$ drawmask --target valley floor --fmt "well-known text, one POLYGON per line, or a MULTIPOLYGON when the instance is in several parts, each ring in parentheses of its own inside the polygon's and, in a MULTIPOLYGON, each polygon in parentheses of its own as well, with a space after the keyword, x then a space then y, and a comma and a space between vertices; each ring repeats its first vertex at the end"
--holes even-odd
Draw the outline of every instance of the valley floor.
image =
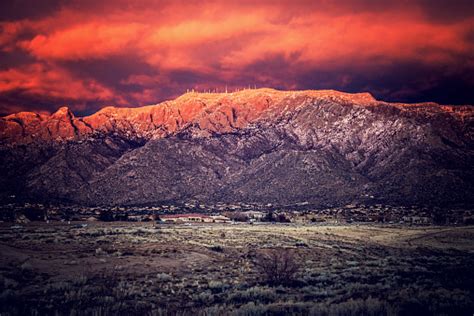
POLYGON ((89 314, 93 315, 134 314, 166 315, 170 314, 221 315, 385 315, 411 314, 424 315, 472 315, 474 309, 474 226, 454 227, 415 227, 371 225, 313 225, 275 224, 253 225, 209 224, 183 225, 119 222, 106 223, 98 222, 73 224, 33 222, 23 226, 14 226, 10 223, 0 223, 0 315, 56 314, 89 314), (260 257, 272 249, 287 253, 299 268, 294 277, 282 284, 271 284, 256 266, 260 257))

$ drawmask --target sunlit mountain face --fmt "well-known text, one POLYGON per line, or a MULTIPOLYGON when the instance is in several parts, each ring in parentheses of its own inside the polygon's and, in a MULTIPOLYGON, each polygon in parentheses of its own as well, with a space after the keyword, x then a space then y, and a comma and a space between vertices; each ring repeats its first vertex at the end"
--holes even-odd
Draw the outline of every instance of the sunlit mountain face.
POLYGON ((5 115, 23 110, 53 113, 61 104, 67 104, 77 115, 88 115, 107 105, 135 107, 155 103, 178 96, 189 89, 231 91, 249 86, 266 87, 289 90, 308 89, 335 89, 348 92, 369 92, 380 100, 405 102, 432 101, 447 104, 474 104, 474 7, 470 1, 374 1, 366 0, 344 1, 241 1, 234 3, 227 1, 54 1, 37 1, 13 0, 0 3, 0 114, 5 115))
POLYGON ((314 207, 341 206, 352 204, 428 205, 432 207, 460 205, 473 206, 474 174, 472 168, 474 161, 474 106, 451 106, 428 103, 409 104, 378 101, 369 93, 354 94, 328 90, 283 91, 263 88, 228 92, 188 92, 177 98, 155 105, 134 108, 106 107, 89 116, 77 117, 65 106, 50 115, 22 112, 0 118, 0 201, 43 201, 49 203, 67 202, 82 205, 114 206, 159 205, 172 201, 179 204, 194 200, 207 204, 220 203, 253 203, 277 205, 281 207, 301 204, 314 207))

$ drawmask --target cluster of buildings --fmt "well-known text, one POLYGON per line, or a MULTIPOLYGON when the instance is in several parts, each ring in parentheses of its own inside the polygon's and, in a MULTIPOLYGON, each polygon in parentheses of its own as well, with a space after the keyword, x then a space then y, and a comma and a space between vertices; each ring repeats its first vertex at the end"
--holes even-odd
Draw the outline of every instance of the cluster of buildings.
POLYGON ((183 214, 163 215, 159 216, 159 221, 166 223, 228 223, 232 221, 229 217, 221 215, 209 215, 197 213, 192 213, 190 214, 183 214))
POLYGON ((340 223, 367 222, 372 223, 405 224, 412 225, 470 225, 474 223, 474 211, 469 209, 445 209, 428 207, 412 206, 394 206, 377 204, 375 205, 350 205, 352 204, 341 207, 328 208, 319 210, 299 211, 293 211, 287 215, 292 222, 303 223, 313 222, 340 223))
POLYGON ((165 205, 149 207, 114 207, 108 208, 67 205, 19 204, 0 205, 0 221, 23 223, 30 221, 131 221, 140 222, 152 221, 166 223, 218 223, 241 222, 251 223, 264 222, 278 222, 304 224, 324 223, 331 224, 359 223, 363 222, 372 223, 406 224, 411 225, 474 225, 474 210, 468 209, 447 209, 413 206, 365 205, 347 205, 340 207, 317 209, 313 208, 309 205, 292 206, 287 208, 279 207, 269 204, 263 205, 241 204, 222 204, 208 205, 190 202, 182 205, 165 205))

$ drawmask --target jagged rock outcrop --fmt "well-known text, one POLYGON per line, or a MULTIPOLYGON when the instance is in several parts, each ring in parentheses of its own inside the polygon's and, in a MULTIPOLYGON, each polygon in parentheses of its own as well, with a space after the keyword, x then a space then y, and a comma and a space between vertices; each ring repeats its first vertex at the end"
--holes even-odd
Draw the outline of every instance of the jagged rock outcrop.
POLYGON ((26 112, 22 112, 10 115, 0 119, 0 142, 5 143, 25 144, 40 141, 75 140, 83 139, 94 133, 113 133, 141 139, 147 139, 166 136, 175 133, 192 124, 199 126, 202 131, 224 133, 243 128, 261 119, 276 119, 280 116, 290 112, 305 103, 315 99, 337 100, 341 102, 355 102, 355 104, 369 104, 377 101, 368 94, 350 94, 333 91, 296 91, 290 93, 267 89, 247 90, 231 94, 221 93, 212 94, 200 93, 188 93, 174 100, 155 105, 136 108, 117 108, 109 106, 88 117, 76 118, 67 107, 62 107, 56 112, 50 116, 26 112))
POLYGON ((151 204, 166 201, 184 201, 189 200, 239 202, 258 202, 284 204, 307 202, 318 205, 337 205, 356 201, 413 204, 438 204, 473 203, 474 182, 474 111, 472 106, 442 106, 434 103, 398 104, 377 101, 368 93, 350 94, 334 91, 278 91, 270 89, 257 89, 228 94, 210 94, 188 93, 174 100, 155 105, 131 109, 108 107, 88 117, 77 118, 65 107, 50 116, 20 113, 0 118, 0 158, 2 165, 0 184, 3 195, 13 194, 38 199, 55 199, 94 204, 151 204))

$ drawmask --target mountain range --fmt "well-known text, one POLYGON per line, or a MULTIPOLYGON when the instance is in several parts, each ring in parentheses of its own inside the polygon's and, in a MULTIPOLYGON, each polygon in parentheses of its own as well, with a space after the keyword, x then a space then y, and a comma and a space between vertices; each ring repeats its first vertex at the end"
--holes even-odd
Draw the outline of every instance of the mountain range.
POLYGON ((0 118, 0 200, 7 201, 12 198, 35 201, 64 202, 92 205, 149 205, 172 202, 199 201, 212 203, 221 202, 271 203, 277 205, 304 203, 319 206, 370 203, 437 205, 474 205, 474 106, 453 106, 430 103, 407 104, 378 101, 368 93, 351 94, 331 90, 281 91, 270 89, 250 89, 232 93, 207 93, 189 92, 173 100, 138 108, 106 107, 87 117, 77 117, 65 106, 50 115, 22 112, 0 118))

